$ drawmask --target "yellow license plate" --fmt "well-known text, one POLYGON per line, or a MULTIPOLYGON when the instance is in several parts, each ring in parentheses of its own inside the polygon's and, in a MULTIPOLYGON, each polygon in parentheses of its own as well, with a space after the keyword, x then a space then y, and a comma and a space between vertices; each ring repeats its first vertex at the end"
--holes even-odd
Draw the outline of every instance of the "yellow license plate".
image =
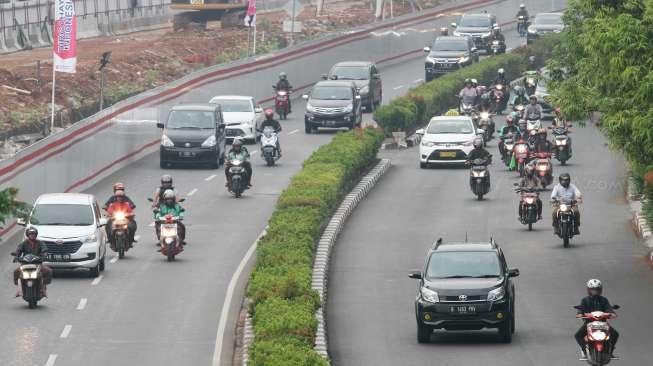
POLYGON ((439 156, 444 158, 445 157, 451 158, 456 157, 456 152, 439 152, 439 156))

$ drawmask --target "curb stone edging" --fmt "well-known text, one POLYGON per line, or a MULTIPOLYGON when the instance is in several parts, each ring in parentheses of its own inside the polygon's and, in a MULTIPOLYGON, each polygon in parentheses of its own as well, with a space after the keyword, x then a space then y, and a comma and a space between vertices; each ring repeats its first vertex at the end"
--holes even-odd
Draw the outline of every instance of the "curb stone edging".
POLYGON ((382 159, 367 175, 363 177, 357 185, 347 194, 327 225, 317 245, 313 269, 312 282, 312 288, 318 291, 321 301, 321 306, 315 313, 318 323, 315 340, 315 345, 313 349, 329 361, 328 350, 328 346, 326 330, 325 311, 324 305, 326 301, 329 263, 332 248, 347 219, 359 203, 375 185, 381 176, 387 171, 391 164, 390 159, 382 159))
POLYGON ((649 257, 653 262, 653 240, 652 231, 642 211, 642 204, 641 195, 636 194, 634 179, 629 176, 627 184, 627 199, 629 203, 630 209, 633 215, 632 222, 639 237, 643 240, 643 244, 649 249, 649 257))

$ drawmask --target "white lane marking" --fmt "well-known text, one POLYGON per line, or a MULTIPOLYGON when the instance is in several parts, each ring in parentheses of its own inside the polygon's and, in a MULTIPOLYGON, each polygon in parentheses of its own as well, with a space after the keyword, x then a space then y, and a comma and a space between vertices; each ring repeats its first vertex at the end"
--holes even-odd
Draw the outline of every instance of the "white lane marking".
POLYGON ((259 151, 255 150, 251 152, 250 155, 253 155, 257 153, 259 151))
POLYGON ((154 227, 155 226, 155 222, 151 222, 151 223, 147 225, 150 227, 154 227))
POLYGON ((199 189, 195 188, 191 190, 187 195, 187 196, 191 196, 195 194, 198 190, 199 189))
POLYGON ((92 285, 98 285, 102 279, 103 277, 103 275, 100 275, 100 276, 96 278, 92 281, 92 285))
POLYGON ((215 178, 217 175, 214 174, 210 176, 206 178, 205 177, 205 181, 209 181, 215 178))
POLYGON ((288 135, 292 135, 300 131, 298 130, 300 129, 296 129, 291 131, 288 133, 288 135))
POLYGON ((57 354, 50 354, 45 364, 45 366, 54 366, 55 362, 57 358, 57 354))
POLYGON ((398 90, 404 87, 404 85, 400 85, 398 86, 393 88, 393 90, 398 90))
POLYGON ((79 303, 77 307, 77 310, 84 310, 84 309, 86 306, 88 300, 86 299, 88 298, 82 298, 79 303))
POLYGON ((419 78, 421 79, 417 79, 412 82, 416 83, 419 83, 423 81, 423 79, 419 78))
POLYGON ((117 262, 118 261, 118 257, 115 257, 115 256, 110 260, 110 264, 111 262, 112 264, 117 262))
POLYGON ((60 336, 60 338, 66 338, 68 337, 71 330, 72 329, 72 325, 68 325, 70 324, 66 325, 65 326, 60 336))
POLYGON ((219 366, 221 363, 221 355, 227 322, 230 308, 236 285, 245 267, 250 260, 256 248, 259 241, 267 232, 267 225, 266 228, 262 231, 254 242, 247 251, 238 266, 231 278, 225 296, 220 316, 215 345, 212 363, 212 366, 219 366))

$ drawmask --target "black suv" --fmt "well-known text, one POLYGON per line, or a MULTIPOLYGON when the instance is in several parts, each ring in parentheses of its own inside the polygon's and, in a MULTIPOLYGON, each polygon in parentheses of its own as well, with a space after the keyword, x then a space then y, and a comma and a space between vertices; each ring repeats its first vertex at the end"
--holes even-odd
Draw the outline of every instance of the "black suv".
POLYGON ((428 342, 434 329, 457 330, 479 330, 485 328, 498 328, 500 336, 505 343, 511 342, 515 327, 515 289, 511 278, 519 275, 519 269, 509 269, 502 251, 492 239, 489 243, 444 243, 439 239, 429 251, 423 271, 410 272, 409 277, 420 280, 415 306, 417 325, 417 339, 419 343, 428 342))
POLYGON ((305 116, 305 132, 309 134, 321 127, 332 128, 344 128, 353 129, 362 124, 362 108, 361 97, 354 82, 350 80, 341 80, 336 81, 321 81, 315 84, 310 93, 301 97, 307 101, 305 116))
POLYGON ((479 54, 470 37, 446 36, 438 36, 434 42, 432 47, 424 47, 423 51, 428 54, 425 61, 425 78, 426 82, 431 81, 435 76, 457 70, 462 67, 470 65, 479 60, 479 54))
POLYGON ((472 37, 475 44, 478 49, 486 50, 489 54, 491 51, 491 43, 493 26, 497 24, 496 16, 488 13, 481 13, 479 14, 464 14, 461 18, 459 23, 451 23, 451 26, 455 29, 453 33, 454 36, 468 36, 472 37))

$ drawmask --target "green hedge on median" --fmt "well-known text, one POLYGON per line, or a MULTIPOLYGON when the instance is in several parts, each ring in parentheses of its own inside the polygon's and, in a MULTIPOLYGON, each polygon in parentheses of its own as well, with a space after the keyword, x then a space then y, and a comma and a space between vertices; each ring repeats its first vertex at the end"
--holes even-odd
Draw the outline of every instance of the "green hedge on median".
POLYGON ((366 129, 337 134, 330 143, 319 148, 304 162, 302 170, 293 177, 289 185, 280 195, 276 209, 269 221, 267 233, 259 242, 255 267, 250 277, 247 293, 252 302, 250 311, 253 315, 254 331, 254 342, 250 349, 250 366, 328 365, 327 361, 313 350, 313 345, 317 323, 314 315, 320 304, 319 294, 311 288, 312 266, 315 246, 324 226, 348 189, 376 159, 376 154, 383 139, 383 134, 380 130, 366 129))
POLYGON ((514 52, 486 58, 475 64, 445 75, 412 89, 404 96, 392 100, 389 104, 379 107, 374 114, 374 119, 387 136, 396 131, 412 132, 418 127, 427 123, 431 117, 442 114, 452 106, 458 105, 458 94, 463 85, 466 78, 475 78, 483 85, 489 85, 496 75, 498 68, 505 68, 507 80, 512 80, 520 77, 527 67, 528 56, 535 55, 538 66, 542 66, 544 61, 550 57, 554 46, 559 42, 559 36, 552 36, 542 38, 531 45, 518 48, 514 52))

